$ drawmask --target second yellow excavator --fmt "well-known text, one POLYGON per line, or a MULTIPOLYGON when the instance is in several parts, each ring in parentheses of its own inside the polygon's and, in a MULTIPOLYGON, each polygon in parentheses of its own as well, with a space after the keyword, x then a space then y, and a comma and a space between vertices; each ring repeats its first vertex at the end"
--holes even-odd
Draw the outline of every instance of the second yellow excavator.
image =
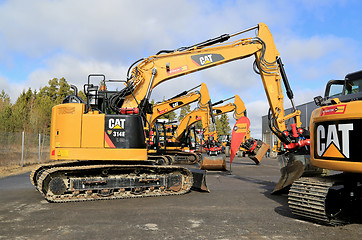
MULTIPOLYGON (((210 99, 209 93, 206 85, 207 84, 203 83, 198 86, 192 89, 183 92, 169 99, 159 103, 153 104, 153 112, 147 115, 148 122, 151 127, 149 134, 150 137, 148 153, 149 158, 152 159, 160 155, 164 156, 168 158, 170 163, 175 163, 192 164, 197 162, 200 160, 198 155, 191 151, 182 151, 181 143, 172 142, 173 146, 170 146, 170 143, 166 142, 162 146, 160 145, 158 129, 155 125, 157 119, 170 112, 192 103, 198 101, 198 105, 197 109, 208 111, 210 99), (190 92, 199 87, 200 87, 200 90, 190 92)), ((165 138, 167 137, 163 136, 165 138)))
MULTIPOLYGON (((250 126, 242 130, 246 133, 244 137, 240 139, 240 146, 248 157, 253 160, 257 164, 259 164, 265 155, 269 148, 269 145, 258 139, 252 138, 250 132, 250 126)), ((213 106, 214 115, 216 116, 230 112, 234 111, 233 117, 237 121, 242 117, 246 118, 247 117, 245 104, 237 94, 234 98, 234 103, 229 103, 225 105, 221 106, 213 106)), ((217 105, 233 98, 229 99, 223 100, 213 104, 213 105, 217 105)), ((229 141, 227 151, 230 156, 230 147, 231 143, 229 141)), ((233 155, 231 160, 232 162, 233 155)))

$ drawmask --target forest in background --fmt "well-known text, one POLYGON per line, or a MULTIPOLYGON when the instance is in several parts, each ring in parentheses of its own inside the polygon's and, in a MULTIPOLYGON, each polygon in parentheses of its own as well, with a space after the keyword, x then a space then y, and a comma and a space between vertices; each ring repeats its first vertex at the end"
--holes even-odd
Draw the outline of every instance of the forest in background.
MULTIPOLYGON (((71 89, 65 78, 54 78, 48 81, 48 85, 36 90, 29 89, 23 91, 13 104, 5 90, 1 90, 0 95, 0 132, 13 133, 22 132, 48 135, 50 131, 51 115, 51 110, 53 106, 61 103, 65 97, 71 94, 71 89)), ((231 129, 229 125, 229 120, 227 114, 223 114, 215 118, 216 122, 215 123, 216 129, 219 135, 223 135, 230 134, 231 129)), ((162 117, 171 120, 169 121, 180 120, 191 111, 190 105, 184 106, 186 107, 181 108, 179 116, 174 112, 170 112, 162 117)), ((84 99, 84 95, 80 90, 79 95, 84 99)), ((201 124, 196 125, 201 127, 201 124)))

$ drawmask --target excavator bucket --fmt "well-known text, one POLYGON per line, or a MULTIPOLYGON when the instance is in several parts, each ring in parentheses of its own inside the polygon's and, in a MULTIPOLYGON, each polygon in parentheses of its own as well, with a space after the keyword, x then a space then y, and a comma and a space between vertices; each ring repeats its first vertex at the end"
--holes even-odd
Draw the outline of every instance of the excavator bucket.
POLYGON ((207 170, 215 170, 226 171, 226 158, 224 154, 215 156, 210 156, 207 154, 202 154, 202 161, 200 167, 200 169, 207 170))
POLYGON ((260 140, 261 146, 257 148, 253 151, 253 154, 255 153, 255 155, 250 155, 249 156, 250 160, 251 159, 258 165, 267 152, 270 146, 270 145, 267 144, 261 141, 260 140))
POLYGON ((276 194, 283 193, 287 192, 294 181, 301 177, 317 177, 322 176, 328 174, 326 170, 321 168, 315 167, 310 163, 310 155, 301 155, 303 154, 298 155, 291 153, 286 153, 284 154, 278 155, 278 159, 280 166, 281 177, 280 178, 272 193, 272 194, 276 194))
POLYGON ((202 191, 206 192, 210 192, 207 186, 206 179, 206 170, 192 169, 188 169, 192 172, 193 176, 193 183, 192 190, 202 191))
POLYGON ((294 181, 302 176, 304 172, 304 164, 299 157, 303 157, 305 155, 295 155, 291 153, 285 153, 287 154, 278 155, 278 160, 281 168, 280 169, 281 176, 279 180, 272 193, 273 194, 275 194, 284 193, 288 191, 291 185, 294 181))

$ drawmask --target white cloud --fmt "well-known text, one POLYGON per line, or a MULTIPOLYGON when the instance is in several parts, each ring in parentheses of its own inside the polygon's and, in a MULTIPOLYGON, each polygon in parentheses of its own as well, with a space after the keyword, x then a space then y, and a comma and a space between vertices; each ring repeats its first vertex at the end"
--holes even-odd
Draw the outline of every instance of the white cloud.
MULTIPOLYGON (((323 94, 324 86, 327 80, 336 76, 343 78, 346 73, 359 67, 356 54, 357 40, 329 35, 313 35, 309 37, 300 37, 296 28, 304 18, 303 12, 306 8, 308 11, 345 4, 343 0, 332 4, 326 0, 310 3, 310 0, 304 0, 294 4, 283 1, 217 1, 206 4, 202 1, 162 0, 147 1, 127 0, 120 1, 114 0, 97 1, 93 0, 33 1, 15 0, 0 3, 0 65, 16 68, 18 60, 26 57, 29 62, 36 61, 43 63, 41 67, 37 66, 24 73, 25 79, 21 84, 5 77, 0 78, 0 87, 7 89, 13 100, 24 89, 29 87, 36 89, 46 85, 48 80, 57 77, 65 77, 69 83, 82 87, 90 73, 104 73, 107 78, 124 79, 129 64, 142 57, 146 57, 163 49, 172 49, 184 46, 188 46, 225 33, 232 33, 253 26, 261 22, 268 24, 286 66, 292 87, 295 92, 296 104, 312 101, 313 97, 323 94), (307 84, 311 84, 309 88, 305 90, 307 84)), ((164 97, 168 98, 203 82, 207 84, 213 102, 238 94, 246 104, 251 121, 252 134, 261 139, 261 116, 267 114, 268 106, 260 77, 252 71, 253 57, 248 58, 168 81, 158 86, 153 92, 151 98, 159 101, 164 97)), ((17 69, 20 72, 25 70, 17 69)))
MULTIPOLYGON (((345 0, 334 0, 332 5, 330 0, 321 0, 317 1, 311 0, 298 0, 298 5, 308 10, 308 11, 319 10, 323 10, 327 11, 330 8, 335 7, 335 5, 340 5, 340 6, 344 5, 349 1, 345 0)), ((316 15, 319 12, 321 11, 316 11, 316 15)))
POLYGON ((0 93, 3 89, 7 95, 8 94, 12 103, 14 103, 20 94, 25 88, 25 86, 21 84, 15 83, 9 83, 9 80, 4 77, 0 76, 0 93))
MULTIPOLYGON (((39 88, 46 85, 49 80, 55 77, 58 78, 64 77, 69 84, 73 84, 78 86, 78 88, 82 89, 84 84, 87 82, 87 78, 89 74, 105 74, 107 79, 121 79, 125 80, 126 73, 127 67, 117 64, 112 65, 110 63, 92 60, 86 61, 79 59, 73 57, 68 55, 58 55, 47 61, 47 67, 43 69, 38 69, 31 73, 28 80, 26 84, 35 88, 39 88)), ((119 89, 123 88, 123 84, 122 86, 113 86, 119 89)), ((98 84, 98 82, 91 82, 95 84, 98 84)))
POLYGON ((309 38, 298 38, 294 37, 294 38, 282 41, 279 48, 280 53, 281 52, 285 54, 282 56, 288 59, 288 63, 293 64, 297 64, 303 61, 319 59, 337 50, 344 49, 348 47, 348 43, 347 39, 340 38, 332 36, 313 36, 309 38))
POLYGON ((262 116, 267 115, 269 107, 267 101, 260 100, 254 102, 246 103, 247 115, 251 123, 250 129, 251 133, 252 138, 262 139, 262 116))
POLYGON ((312 82, 318 87, 324 85, 329 79, 337 77, 344 77, 344 75, 350 71, 355 71, 358 67, 358 56, 352 53, 358 52, 358 44, 355 40, 343 37, 330 36, 312 36, 308 38, 300 38, 296 36, 288 36, 278 41, 279 50, 287 69, 288 69, 293 73, 294 79, 290 79, 297 85, 304 85, 308 82, 312 82))
POLYGON ((224 4, 212 2, 206 5, 202 2, 186 1, 165 1, 161 0, 149 1, 125 1, 107 0, 102 2, 93 0, 80 0, 76 2, 70 0, 58 1, 47 1, 43 0, 34 2, 16 0, 3 3, 0 7, 0 32, 4 38, 4 42, 9 51, 13 50, 34 57, 39 57, 59 51, 69 52, 85 57, 94 57, 106 59, 129 61, 130 56, 142 56, 145 51, 150 55, 163 48, 176 48, 184 45, 188 45, 213 37, 229 32, 234 32, 255 25, 260 21, 272 23, 284 23, 278 13, 269 9, 273 4, 266 2, 255 2, 251 1, 246 4, 240 2, 224 4))

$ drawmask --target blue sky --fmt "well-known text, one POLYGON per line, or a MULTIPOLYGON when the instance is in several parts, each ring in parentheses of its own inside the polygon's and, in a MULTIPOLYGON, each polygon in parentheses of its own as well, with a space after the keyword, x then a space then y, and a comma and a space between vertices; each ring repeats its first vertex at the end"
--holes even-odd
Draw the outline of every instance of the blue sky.
MULTIPOLYGON (((22 90, 27 88, 38 89, 47 84, 49 79, 65 77, 69 83, 74 84, 81 88, 90 73, 103 73, 109 78, 124 79, 129 65, 137 59, 151 55, 162 49, 172 49, 193 44, 226 33, 232 33, 256 25, 260 22, 267 23, 282 58, 295 95, 296 105, 310 101, 317 95, 322 95, 324 86, 329 79, 342 79, 347 73, 360 70, 362 65, 361 48, 362 2, 357 0, 301 0, 205 1, 177 0, 173 1, 161 0, 148 1, 132 0, 106 0, 102 1, 90 0, 41 0, 35 1, 13 0, 0 2, 0 92, 3 88, 11 97, 12 101, 16 100, 22 90)), ((159 100, 173 96, 202 82, 207 83, 213 102, 238 94, 245 102, 252 125, 251 129, 254 136, 261 138, 261 116, 267 113, 268 106, 261 80, 252 70, 253 58, 248 58, 168 81, 156 88, 152 94, 152 98, 159 100)))

